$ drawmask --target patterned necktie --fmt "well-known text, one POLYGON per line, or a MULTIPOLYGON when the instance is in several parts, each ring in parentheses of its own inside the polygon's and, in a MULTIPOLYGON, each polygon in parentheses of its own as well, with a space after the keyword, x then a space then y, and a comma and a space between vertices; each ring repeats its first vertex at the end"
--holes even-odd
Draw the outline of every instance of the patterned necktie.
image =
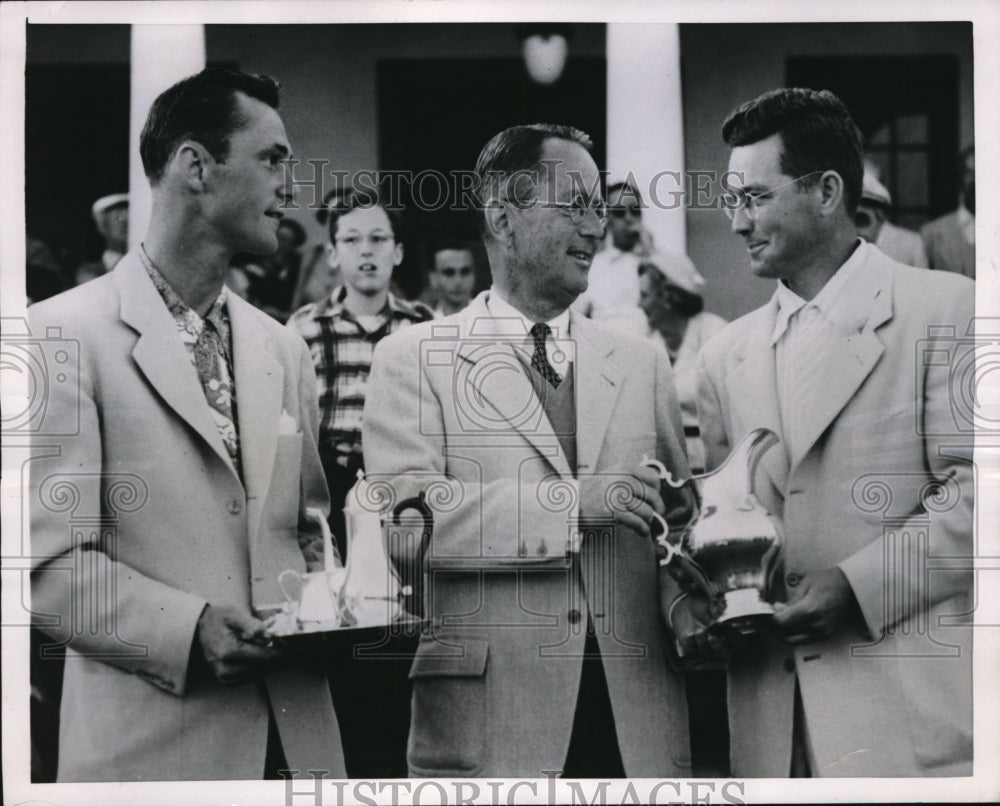
POLYGON ((530 331, 534 341, 534 351, 531 361, 532 367, 541 374, 552 387, 558 387, 562 379, 549 362, 546 350, 546 339, 551 331, 548 325, 543 323, 536 323, 530 331))

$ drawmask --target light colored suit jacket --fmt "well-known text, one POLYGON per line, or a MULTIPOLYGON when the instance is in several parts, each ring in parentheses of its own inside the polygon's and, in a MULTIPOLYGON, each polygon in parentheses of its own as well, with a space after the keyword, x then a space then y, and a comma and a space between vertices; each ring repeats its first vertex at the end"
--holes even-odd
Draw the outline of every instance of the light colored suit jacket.
POLYGON ((317 532, 304 515, 306 505, 328 510, 327 492, 315 446, 318 419, 313 368, 304 342, 234 295, 229 297, 236 404, 245 482, 241 482, 213 422, 199 380, 169 312, 134 252, 109 274, 29 309, 32 333, 47 337, 51 381, 31 467, 32 596, 37 625, 68 645, 61 709, 58 776, 60 781, 250 779, 263 776, 270 701, 290 769, 344 771, 338 728, 323 670, 311 659, 293 658, 254 682, 225 688, 191 662, 197 622, 206 603, 244 608, 281 602, 275 578, 285 568, 304 570, 317 532))
POLYGON ((939 217, 921 227, 921 233, 928 260, 928 264, 931 269, 950 271, 964 275, 974 280, 976 276, 975 245, 968 242, 963 235, 957 211, 939 217))
MULTIPOLYGON (((576 531, 574 475, 511 342, 524 340, 488 314, 485 292, 457 315, 406 329, 383 340, 376 348, 364 415, 364 460, 370 479, 390 482, 397 501, 425 489, 436 520, 427 561, 427 608, 432 621, 422 637, 411 672, 414 688, 408 759, 411 775, 536 777, 563 768, 572 731, 588 614, 596 626, 625 772, 632 777, 669 777, 691 774, 683 681, 667 665, 665 636, 658 609, 657 563, 652 541, 609 525, 584 538, 579 556, 566 550, 576 531)), ((667 357, 642 340, 602 329, 575 313, 570 324, 576 393, 578 471, 600 474, 619 464, 637 466, 645 454, 686 475, 678 407, 667 357)), ((607 476, 610 497, 618 476, 607 476)))
POLYGON ((919 234, 908 229, 896 226, 888 222, 884 222, 874 243, 881 251, 894 260, 905 265, 921 268, 928 268, 928 261, 923 242, 919 234))
MULTIPOLYGON (((735 657, 728 668, 732 769, 735 776, 788 777, 790 768, 795 684, 798 680, 817 776, 875 776, 970 775, 972 770, 971 649, 973 484, 970 428, 962 416, 961 385, 949 371, 966 366, 972 344, 973 285, 963 277, 901 266, 869 245, 858 294, 864 304, 859 332, 844 334, 811 417, 810 436, 800 455, 788 456, 782 443, 765 454, 756 476, 756 493, 764 505, 784 522, 784 585, 794 585, 803 574, 836 566, 844 570, 864 618, 845 625, 829 640, 793 647, 768 636, 735 657)), ((701 354, 699 410, 709 467, 717 466, 749 431, 764 426, 781 435, 772 340, 778 307, 776 298, 733 323, 707 344, 701 354)))

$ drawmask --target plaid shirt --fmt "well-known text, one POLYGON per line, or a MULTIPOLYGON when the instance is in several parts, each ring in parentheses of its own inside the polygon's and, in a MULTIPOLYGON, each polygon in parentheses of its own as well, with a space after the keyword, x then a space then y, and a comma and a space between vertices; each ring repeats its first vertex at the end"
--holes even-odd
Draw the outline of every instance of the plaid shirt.
POLYGON ((308 345, 317 374, 320 412, 320 451, 336 454, 336 463, 345 468, 362 466, 361 430, 366 385, 369 376, 374 348, 378 341, 403 327, 432 319, 432 311, 424 303, 399 300, 390 293, 385 307, 376 317, 376 328, 368 332, 342 304, 347 290, 339 285, 329 297, 299 309, 289 318, 287 326, 302 337, 308 345))

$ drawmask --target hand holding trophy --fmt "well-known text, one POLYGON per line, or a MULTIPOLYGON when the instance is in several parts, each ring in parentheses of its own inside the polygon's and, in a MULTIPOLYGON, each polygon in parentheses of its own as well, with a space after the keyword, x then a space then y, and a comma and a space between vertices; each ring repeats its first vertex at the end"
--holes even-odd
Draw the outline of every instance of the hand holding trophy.
POLYGON ((774 433, 762 428, 749 433, 717 470, 678 483, 659 461, 644 459, 643 464, 659 471, 666 498, 680 494, 690 500, 680 517, 655 518, 662 528, 655 540, 666 553, 661 562, 685 590, 667 606, 665 616, 677 642, 678 654, 685 659, 713 642, 713 638, 742 638, 754 634, 771 621, 775 611, 770 599, 782 544, 780 523, 759 502, 752 491, 754 471, 762 455, 778 441, 774 433))

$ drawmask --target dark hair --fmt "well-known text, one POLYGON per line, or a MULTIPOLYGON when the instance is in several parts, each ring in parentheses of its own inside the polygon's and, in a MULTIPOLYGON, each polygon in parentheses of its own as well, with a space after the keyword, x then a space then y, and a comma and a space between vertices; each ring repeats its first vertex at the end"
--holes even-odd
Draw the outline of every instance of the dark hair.
POLYGON ((536 171, 543 167, 541 153, 545 141, 554 138, 577 143, 589 151, 593 146, 592 140, 585 132, 568 125, 538 123, 510 127, 493 136, 479 154, 475 168, 477 177, 476 196, 480 210, 484 210, 488 202, 499 193, 505 182, 515 174, 536 171))
POLYGON ((671 283, 655 263, 648 261, 642 261, 637 269, 640 276, 648 273, 653 284, 653 293, 658 298, 665 298, 672 309, 679 315, 689 319, 703 311, 704 299, 699 295, 681 288, 671 283))
POLYGON ((328 233, 331 243, 335 242, 339 219, 344 215, 358 209, 366 209, 378 206, 384 210, 389 220, 395 242, 399 244, 404 242, 402 222, 399 210, 392 205, 384 203, 382 194, 376 189, 366 187, 357 189, 348 188, 334 195, 328 195, 329 201, 325 210, 324 220, 328 223, 328 233))
POLYGON ((782 142, 781 167, 783 173, 792 177, 804 176, 813 172, 835 170, 844 181, 844 206, 849 216, 854 217, 861 194, 863 170, 863 138, 844 103, 832 92, 800 88, 783 88, 766 93, 736 108, 726 119, 722 128, 722 138, 731 147, 749 145, 779 133, 782 142))
POLYGON ((474 255, 474 250, 472 244, 467 241, 457 237, 445 237, 431 242, 427 251, 429 259, 428 262, 433 269, 433 261, 437 254, 443 251, 464 251, 474 255))
POLYGON ((279 85, 272 77, 252 75, 224 68, 207 68, 178 82, 160 94, 152 104, 140 137, 140 153, 145 173, 151 184, 155 185, 161 180, 167 164, 180 144, 187 139, 199 142, 217 162, 224 162, 229 155, 229 137, 248 123, 238 108, 237 93, 242 93, 277 110, 279 103, 279 85))

